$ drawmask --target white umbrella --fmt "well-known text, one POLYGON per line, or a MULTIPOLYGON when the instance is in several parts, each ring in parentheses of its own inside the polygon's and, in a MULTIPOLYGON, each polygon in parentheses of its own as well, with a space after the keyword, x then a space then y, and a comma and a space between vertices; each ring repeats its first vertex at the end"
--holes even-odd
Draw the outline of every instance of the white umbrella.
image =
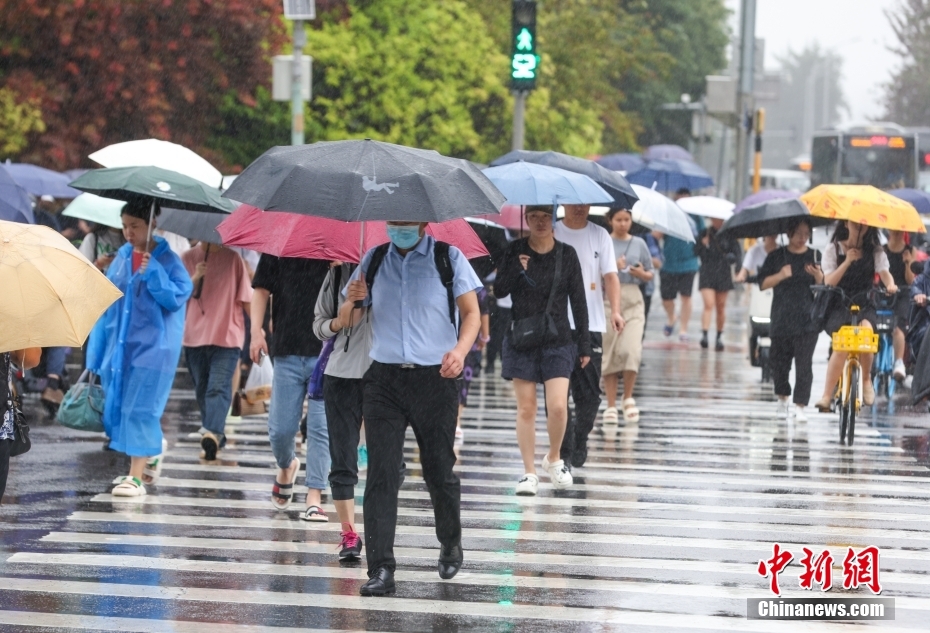
POLYGON ((89 193, 82 193, 65 208, 61 215, 82 219, 114 228, 122 229, 121 211, 127 202, 102 197, 89 193))
POLYGON ((733 215, 733 210, 736 205, 728 200, 711 196, 691 196, 682 198, 677 201, 678 206, 687 213, 708 218, 727 220, 733 215))
POLYGON ((212 187, 220 188, 223 182, 223 175, 206 160, 191 150, 180 145, 156 139, 147 139, 123 142, 108 146, 89 155, 89 158, 105 167, 153 166, 177 172, 200 181, 212 187))
POLYGON ((646 187, 634 184, 632 186, 639 199, 633 206, 631 213, 634 222, 653 230, 657 230, 667 235, 689 242, 695 242, 694 234, 689 218, 673 201, 664 195, 646 187))

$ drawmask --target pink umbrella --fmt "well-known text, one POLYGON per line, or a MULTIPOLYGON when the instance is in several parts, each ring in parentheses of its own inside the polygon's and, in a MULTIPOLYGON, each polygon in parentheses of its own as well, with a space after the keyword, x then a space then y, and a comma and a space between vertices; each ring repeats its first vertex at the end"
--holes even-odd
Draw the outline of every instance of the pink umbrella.
MULTIPOLYGON (((385 222, 348 222, 284 212, 267 212, 244 203, 217 227, 225 245, 241 247, 276 256, 340 261, 358 263, 360 259, 359 249, 364 225, 363 253, 388 241, 385 222)), ((463 218, 446 222, 428 224, 426 231, 436 239, 457 247, 470 259, 489 255, 479 237, 463 218)))
POLYGON ((505 204, 501 209, 499 216, 495 214, 480 216, 479 217, 496 223, 503 226, 508 229, 515 230, 521 230, 527 228, 523 217, 523 211, 520 205, 505 204))

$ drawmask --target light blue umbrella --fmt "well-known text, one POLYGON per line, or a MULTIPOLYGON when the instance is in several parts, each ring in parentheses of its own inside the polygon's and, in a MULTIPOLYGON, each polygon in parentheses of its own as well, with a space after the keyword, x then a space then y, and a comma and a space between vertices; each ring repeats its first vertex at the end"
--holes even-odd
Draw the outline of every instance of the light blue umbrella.
POLYGON ((56 198, 75 198, 81 193, 69 186, 70 178, 64 174, 34 165, 22 163, 11 163, 9 160, 3 165, 14 181, 35 197, 46 195, 56 198))
POLYGON ((0 164, 0 220, 24 223, 35 224, 35 220, 32 208, 32 204, 26 191, 14 181, 4 168, 4 166, 0 164))
POLYGON ((659 191, 676 191, 682 188, 695 190, 713 186, 713 180, 709 174, 697 164, 687 160, 669 159, 649 160, 644 167, 636 171, 628 173, 626 177, 629 182, 649 188, 654 188, 659 191))
POLYGON ((114 228, 122 229, 121 211, 127 202, 102 197, 89 193, 83 193, 76 198, 63 210, 62 215, 82 219, 114 228))
POLYGON ((483 169, 484 175, 504 194, 509 204, 520 205, 592 204, 610 204, 614 202, 614 198, 588 176, 548 166, 521 161, 483 169))

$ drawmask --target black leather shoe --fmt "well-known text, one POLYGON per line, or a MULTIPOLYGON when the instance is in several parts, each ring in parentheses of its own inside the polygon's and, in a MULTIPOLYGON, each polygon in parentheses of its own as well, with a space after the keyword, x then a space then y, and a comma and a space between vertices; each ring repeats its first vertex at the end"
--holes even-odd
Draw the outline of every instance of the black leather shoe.
POLYGON ((463 551, 460 545, 450 546, 441 546, 441 551, 438 563, 438 572, 441 579, 451 579, 457 574, 461 567, 463 562, 463 551))
POLYGON ((576 446, 576 447, 572 454, 570 462, 573 467, 583 467, 586 461, 588 453, 588 449, 586 445, 576 446))
POLYGON ((395 593, 395 586, 394 575, 392 571, 385 567, 380 567, 360 589, 360 595, 365 596, 383 596, 395 593))

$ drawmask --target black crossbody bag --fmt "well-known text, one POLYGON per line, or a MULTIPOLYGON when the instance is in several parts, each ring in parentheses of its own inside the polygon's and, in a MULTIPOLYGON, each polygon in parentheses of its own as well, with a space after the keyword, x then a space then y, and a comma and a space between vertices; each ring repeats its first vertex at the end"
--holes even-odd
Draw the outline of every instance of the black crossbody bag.
POLYGON ((558 330, 555 320, 551 314, 557 289, 560 282, 562 265, 563 244, 556 242, 556 261, 553 281, 546 309, 544 313, 513 321, 510 330, 510 343, 515 350, 522 351, 529 351, 545 346, 558 338, 558 330))

